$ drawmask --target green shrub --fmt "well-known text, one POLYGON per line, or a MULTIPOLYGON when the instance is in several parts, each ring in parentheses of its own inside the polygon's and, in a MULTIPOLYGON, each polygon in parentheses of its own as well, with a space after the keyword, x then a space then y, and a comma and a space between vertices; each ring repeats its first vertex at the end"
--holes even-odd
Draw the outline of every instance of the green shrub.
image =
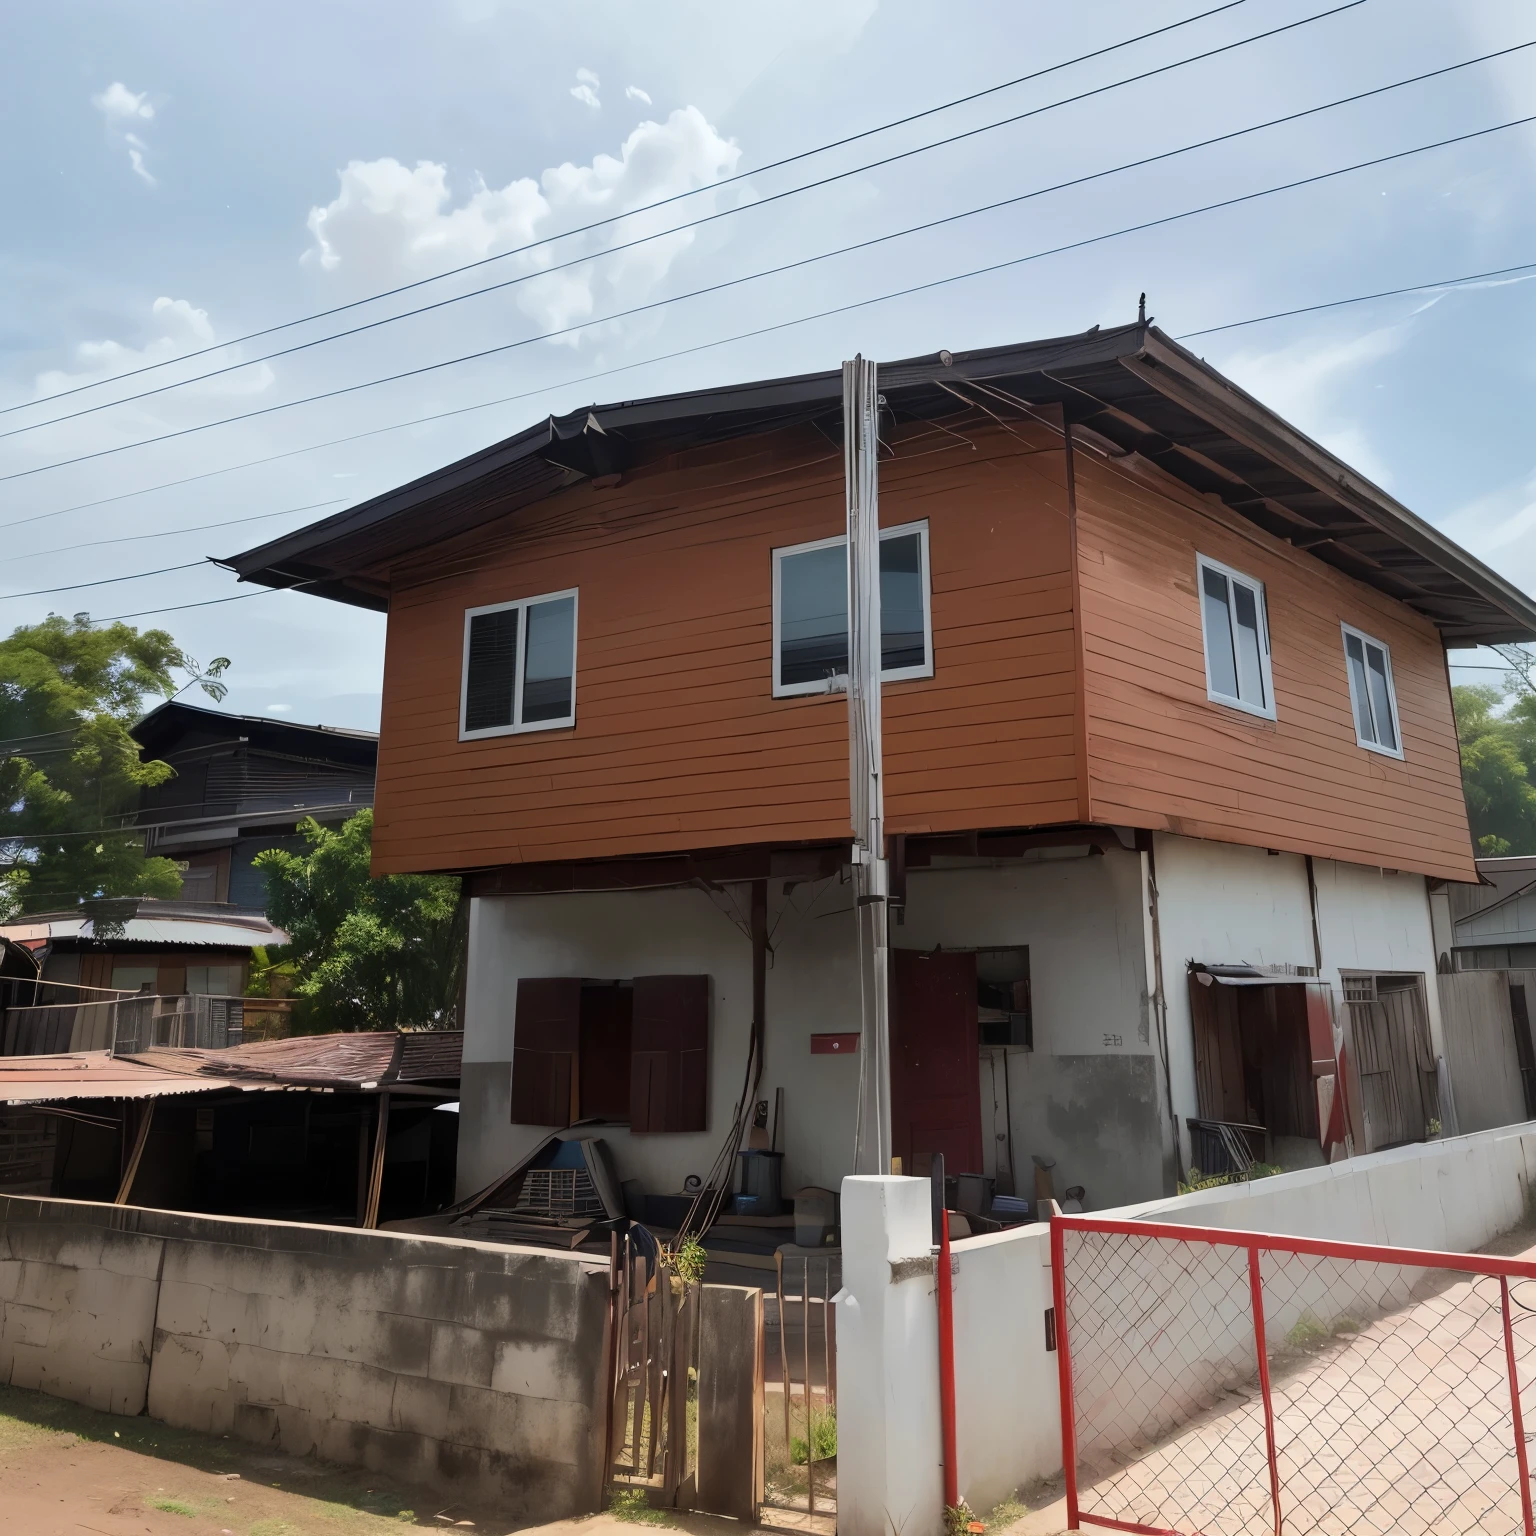
POLYGON ((814 1461, 832 1460, 837 1454, 837 1424, 835 1410, 814 1411, 811 1418, 809 1443, 805 1437, 793 1436, 790 1441, 790 1456, 794 1465, 806 1465, 810 1452, 814 1451, 814 1461))

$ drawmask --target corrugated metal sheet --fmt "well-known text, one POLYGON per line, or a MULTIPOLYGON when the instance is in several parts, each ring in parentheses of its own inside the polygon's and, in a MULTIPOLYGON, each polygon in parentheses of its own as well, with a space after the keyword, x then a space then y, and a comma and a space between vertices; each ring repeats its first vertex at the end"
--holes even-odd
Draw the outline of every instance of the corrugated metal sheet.
POLYGON ((224 1089, 235 1085, 215 1077, 167 1071, 155 1065, 130 1058, 115 1058, 103 1051, 0 1059, 0 1102, 13 1104, 50 1102, 77 1099, 136 1099, 224 1089))

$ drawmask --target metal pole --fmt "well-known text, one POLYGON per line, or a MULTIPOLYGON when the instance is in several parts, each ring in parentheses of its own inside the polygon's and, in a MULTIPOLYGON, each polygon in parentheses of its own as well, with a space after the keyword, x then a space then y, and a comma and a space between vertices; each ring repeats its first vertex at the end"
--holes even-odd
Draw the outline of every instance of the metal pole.
POLYGON ((1271 1492, 1274 1536, 1280 1536, 1282 1526, 1280 1486, 1271 1391, 1259 1250, 1256 1245, 1248 1249, 1248 1264, 1257 1366, 1264 1416, 1265 1438, 1271 1492))
POLYGON ((949 1215, 946 1207, 940 1214, 940 1237, 937 1273, 937 1303, 939 1330, 939 1375, 944 1499, 947 1510, 959 1508, 952 1279, 949 1215))
POLYGON ((1500 1276, 1502 1322, 1511 1397, 1513 1434, 1521 1496, 1524 1536, 1533 1536, 1536 1526, 1533 1512, 1527 1449, 1524 1430, 1517 1362, 1512 1328, 1508 1276, 1500 1276))
POLYGON ((1053 1216, 1050 1224, 1053 1306, 1058 1364, 1058 1377, 1067 1520, 1067 1528, 1074 1531, 1080 1529, 1077 1473, 1077 1454, 1074 1394, 1069 1342, 1064 1242, 1065 1229, 1059 1219, 1053 1216))
POLYGON ((855 1173, 888 1174, 891 1170, 888 962, 888 914, 889 876, 884 847, 878 479, 879 400, 875 364, 860 357, 843 364, 843 415, 848 559, 850 812, 861 1004, 860 1096, 855 1151, 855 1173))

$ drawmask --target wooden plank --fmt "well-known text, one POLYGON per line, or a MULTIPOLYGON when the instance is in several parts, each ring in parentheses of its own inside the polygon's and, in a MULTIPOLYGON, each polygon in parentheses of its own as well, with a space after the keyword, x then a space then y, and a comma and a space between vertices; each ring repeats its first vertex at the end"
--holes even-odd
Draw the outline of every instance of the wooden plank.
POLYGON ((762 1329, 763 1291, 733 1286, 706 1285, 699 1287, 698 1454, 695 1508, 746 1522, 756 1521, 759 1451, 764 1400, 759 1354, 762 1329))

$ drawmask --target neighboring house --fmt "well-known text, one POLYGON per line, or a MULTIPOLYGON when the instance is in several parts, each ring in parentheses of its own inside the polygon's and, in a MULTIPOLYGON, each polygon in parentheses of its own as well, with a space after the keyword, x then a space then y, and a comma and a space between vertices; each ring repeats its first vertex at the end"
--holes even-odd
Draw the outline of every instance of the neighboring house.
MULTIPOLYGON (((880 367, 885 810, 893 884, 892 1143, 910 1173, 933 1155, 1029 1196, 1037 1157, 1096 1206, 1164 1193, 1192 1163, 1210 1170, 1237 1145, 1290 1164, 1420 1138, 1449 1124, 1427 881, 1475 879, 1443 648, 1536 638, 1536 604, 1153 327, 1138 326, 880 367)), ((763 1031, 761 1099, 776 1102, 786 1186, 835 1185, 852 1167, 861 1051, 850 850, 841 376, 833 372, 576 411, 230 562, 242 577, 389 612, 374 869, 464 873, 472 897, 459 1179, 470 1191, 509 1168, 555 1125, 602 1116, 620 1176, 662 1194, 710 1172, 732 1131, 754 1019, 763 1031)))
POLYGON ((252 862, 258 853, 270 847, 303 847, 294 828, 307 815, 324 824, 338 823, 372 802, 378 737, 373 733, 228 714, 171 700, 150 712, 131 729, 145 756, 169 762, 176 776, 142 793, 140 817, 148 853, 175 859, 183 876, 182 900, 262 909, 266 882, 252 862))
POLYGON ((1456 970, 1485 969, 1536 968, 1536 855, 1477 859, 1479 884, 1447 886, 1452 958, 1456 970))
POLYGON ((30 952, 39 965, 41 978, 52 985, 39 989, 39 1001, 58 1004, 95 1001, 103 992, 238 996, 245 990, 253 948, 284 943, 286 935, 267 921, 260 910, 217 904, 129 897, 96 904, 90 911, 77 907, 58 912, 27 915, 0 926, 0 936, 30 952))

